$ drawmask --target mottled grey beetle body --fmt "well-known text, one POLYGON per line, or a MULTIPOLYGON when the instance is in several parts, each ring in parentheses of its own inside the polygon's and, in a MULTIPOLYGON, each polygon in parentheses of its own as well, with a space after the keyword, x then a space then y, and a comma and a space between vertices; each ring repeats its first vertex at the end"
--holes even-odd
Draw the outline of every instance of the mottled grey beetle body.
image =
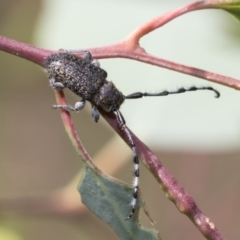
POLYGON ((85 58, 81 58, 67 52, 63 52, 61 53, 53 54, 47 57, 45 61, 45 67, 50 76, 49 77, 51 84, 51 80, 55 85, 53 87, 57 89, 63 89, 63 87, 58 87, 58 83, 62 83, 64 87, 68 88, 84 100, 90 101, 94 105, 99 106, 103 109, 108 112, 118 110, 124 100, 123 94, 117 89, 113 83, 106 80, 107 74, 104 70, 97 66, 96 62, 93 62, 91 56, 85 55, 85 58))
MULTIPOLYGON (((135 144, 130 132, 126 126, 125 121, 119 109, 126 97, 118 90, 112 82, 106 80, 107 74, 104 70, 100 68, 100 64, 96 60, 92 59, 91 53, 87 51, 82 51, 86 53, 82 58, 75 56, 70 52, 65 51, 59 53, 53 54, 47 57, 44 64, 46 70, 49 74, 49 82, 52 87, 57 90, 61 90, 67 88, 82 98, 82 100, 76 103, 74 107, 67 105, 53 105, 53 109, 62 109, 68 111, 78 111, 84 108, 86 100, 92 103, 92 117, 96 123, 99 119, 99 113, 97 107, 99 107, 108 112, 114 112, 119 125, 123 131, 127 134, 131 148, 133 152, 134 170, 134 179, 132 200, 130 204, 131 208, 131 213, 124 219, 126 220, 130 219, 133 215, 135 211, 138 197, 139 167, 139 160, 135 144)), ((136 99, 136 94, 132 97, 136 99)))

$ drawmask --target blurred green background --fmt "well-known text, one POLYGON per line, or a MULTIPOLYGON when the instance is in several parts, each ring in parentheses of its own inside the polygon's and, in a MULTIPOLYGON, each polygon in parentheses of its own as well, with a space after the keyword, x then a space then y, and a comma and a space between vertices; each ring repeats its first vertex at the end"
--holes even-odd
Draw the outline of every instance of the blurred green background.
MULTIPOLYGON (((106 59, 100 61, 102 66, 108 73, 108 80, 112 80, 123 93, 127 94, 137 91, 147 91, 154 92, 192 86, 213 86, 221 92, 221 99, 215 99, 213 92, 201 91, 160 98, 143 99, 126 102, 121 109, 130 129, 157 154, 165 166, 194 198, 202 211, 213 221, 226 239, 239 239, 240 206, 239 176, 240 162, 240 113, 238 103, 240 99, 239 93, 235 90, 185 75, 126 59, 106 59)), ((1 114, 0 123, 0 239, 60 239, 118 239, 112 230, 90 212, 76 215, 27 214, 19 211, 18 207, 11 209, 6 202, 1 200, 26 195, 45 195, 68 184, 81 169, 82 164, 66 136, 58 111, 53 111, 50 107, 55 101, 53 90, 49 86, 47 76, 40 67, 17 57, 0 52, 0 104, 1 114)), ((94 0, 84 1, 64 0, 32 1, 28 0, 12 1, 0 0, 0 34, 4 36, 52 50, 63 49, 81 49, 106 45, 118 42, 140 25, 154 17, 188 3, 186 0, 152 1, 100 1, 94 0)), ((208 10, 190 13, 177 19, 141 39, 141 45, 149 52, 159 57, 233 77, 238 78, 240 25, 229 15, 223 11, 208 10)), ((178 212, 175 206, 168 201, 150 173, 142 165, 141 170, 141 190, 150 212, 163 239, 204 239, 189 220, 178 212)), ((116 141, 114 133, 102 119, 97 125, 91 120, 89 104, 80 114, 72 114, 79 135, 92 158, 111 141, 116 141)), ((131 183, 132 171, 131 152, 122 141, 113 148, 116 156, 123 152, 128 163, 113 176, 131 183)), ((67 91, 68 102, 73 103, 79 99, 67 91)), ((150 227, 148 219, 141 213, 141 222, 150 227)), ((108 160, 112 165, 115 161, 114 157, 108 160)))

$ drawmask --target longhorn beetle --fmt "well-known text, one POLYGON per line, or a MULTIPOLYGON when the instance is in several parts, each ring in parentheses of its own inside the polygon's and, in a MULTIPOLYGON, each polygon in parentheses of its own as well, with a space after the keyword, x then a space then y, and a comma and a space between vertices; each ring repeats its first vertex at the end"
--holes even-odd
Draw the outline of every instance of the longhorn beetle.
POLYGON ((134 171, 133 192, 132 199, 130 204, 131 208, 131 213, 124 219, 126 220, 130 219, 134 214, 137 202, 139 183, 139 159, 136 147, 131 134, 119 109, 123 102, 127 99, 135 99, 150 96, 165 96, 171 94, 183 93, 188 91, 205 90, 210 90, 215 92, 217 99, 220 95, 220 93, 212 87, 199 87, 181 88, 175 91, 165 91, 158 93, 137 92, 124 96, 115 86, 111 81, 107 81, 107 72, 101 68, 99 62, 92 58, 91 52, 83 50, 71 52, 62 50, 58 53, 55 53, 47 57, 44 64, 47 72, 48 72, 50 85, 57 90, 61 90, 65 88, 69 89, 77 95, 81 97, 81 101, 76 102, 74 107, 66 105, 53 105, 52 108, 57 109, 62 109, 68 111, 79 111, 85 107, 85 101, 89 101, 92 105, 92 117, 95 122, 98 122, 99 118, 99 113, 98 108, 102 108, 105 112, 114 112, 118 123, 127 136, 133 153, 134 171), (78 57, 72 54, 79 52, 84 52, 83 57, 78 57))

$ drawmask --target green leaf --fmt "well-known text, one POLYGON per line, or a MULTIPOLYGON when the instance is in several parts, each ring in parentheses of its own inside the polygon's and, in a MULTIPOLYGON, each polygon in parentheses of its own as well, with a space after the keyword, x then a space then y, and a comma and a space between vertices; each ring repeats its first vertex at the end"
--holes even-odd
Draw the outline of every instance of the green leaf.
POLYGON ((158 232, 153 229, 148 229, 144 228, 139 224, 138 219, 138 213, 141 201, 139 198, 138 202, 137 207, 135 214, 130 220, 124 220, 124 218, 128 216, 131 210, 129 204, 131 200, 132 194, 132 189, 128 186, 124 184, 117 181, 117 180, 96 171, 95 171, 88 166, 86 166, 82 179, 78 187, 78 189, 81 195, 82 201, 85 205, 101 219, 113 228, 116 233, 121 239, 128 240, 136 239, 139 240, 154 240, 160 239, 158 232))
POLYGON ((204 2, 208 5, 215 8, 219 8, 225 10, 235 17, 239 22, 240 20, 240 0, 205 0, 204 2))
POLYGON ((227 12, 229 12, 232 16, 233 14, 233 17, 237 19, 239 22, 240 20, 240 10, 238 11, 231 10, 227 10, 227 12))

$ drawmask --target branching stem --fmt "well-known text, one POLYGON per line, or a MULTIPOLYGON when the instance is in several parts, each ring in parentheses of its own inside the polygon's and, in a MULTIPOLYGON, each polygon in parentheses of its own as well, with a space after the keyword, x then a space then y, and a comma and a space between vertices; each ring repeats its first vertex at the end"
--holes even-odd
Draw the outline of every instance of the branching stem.
MULTIPOLYGON (((236 79, 225 76, 200 69, 184 65, 163 59, 152 55, 146 52, 139 44, 140 39, 147 34, 159 28, 177 17, 189 12, 202 9, 213 8, 212 4, 208 4, 204 1, 198 1, 179 8, 149 21, 136 29, 123 40, 117 44, 101 47, 88 49, 94 57, 98 59, 103 58, 128 58, 182 73, 190 75, 224 85, 236 89, 240 90, 240 81, 236 79)), ((158 158, 132 133, 138 151, 144 164, 150 170, 164 190, 171 201, 175 203, 180 212, 186 214, 207 239, 216 240, 223 240, 223 238, 214 225, 200 210, 193 199, 179 184, 176 180, 163 166, 158 158)), ((0 50, 7 52, 26 59, 42 66, 44 62, 45 57, 52 53, 52 51, 42 49, 1 36, 0 37, 0 50)), ((100 171, 94 164, 82 144, 77 135, 69 113, 62 110, 61 115, 66 129, 72 142, 77 149, 79 153, 96 171, 100 171)), ((119 127, 114 113, 106 113, 100 109, 100 113, 105 119, 124 140, 129 145, 128 138, 119 127)), ((59 91, 56 94, 58 104, 64 105, 65 103, 63 92, 59 91)))

